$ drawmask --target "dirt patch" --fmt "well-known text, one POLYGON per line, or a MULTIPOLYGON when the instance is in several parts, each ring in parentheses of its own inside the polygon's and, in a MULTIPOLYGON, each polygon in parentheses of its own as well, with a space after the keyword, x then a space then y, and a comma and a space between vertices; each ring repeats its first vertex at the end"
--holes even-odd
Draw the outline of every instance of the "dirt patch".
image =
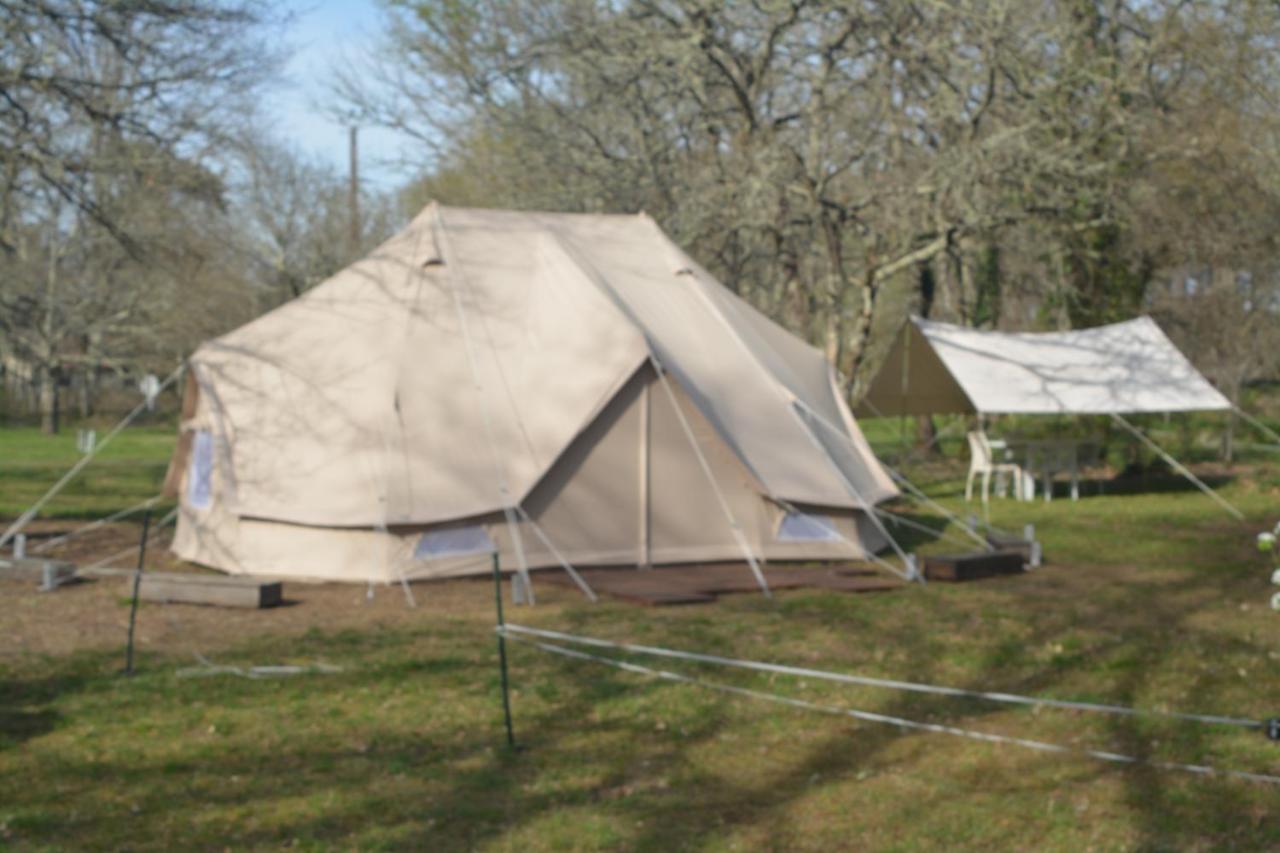
MULTIPOLYGON (((142 604, 138 615, 137 642, 140 650, 209 656, 256 636, 296 636, 316 627, 328 631, 414 624, 445 615, 492 620, 494 591, 487 579, 477 578, 413 584, 412 591, 418 606, 410 607, 400 586, 375 586, 371 597, 363 585, 284 583, 285 606, 261 610, 238 609, 178 604, 142 604)), ((0 663, 29 655, 64 655, 80 651, 122 647, 125 641, 129 612, 130 578, 122 576, 81 580, 49 593, 39 592, 33 583, 0 580, 0 663)), ((581 599, 579 592, 534 582, 540 603, 553 605, 581 599)))
MULTIPOLYGON (((28 556, 67 560, 83 567, 106 559, 109 566, 131 568, 136 566, 137 550, 141 537, 141 523, 116 522, 80 533, 72 538, 60 542, 56 541, 66 534, 85 529, 86 521, 35 520, 25 528, 28 556)), ((153 570, 174 571, 205 571, 199 567, 181 561, 168 550, 174 534, 171 524, 163 528, 154 529, 149 536, 146 568, 153 570)), ((153 525, 161 519, 156 516, 153 525)))

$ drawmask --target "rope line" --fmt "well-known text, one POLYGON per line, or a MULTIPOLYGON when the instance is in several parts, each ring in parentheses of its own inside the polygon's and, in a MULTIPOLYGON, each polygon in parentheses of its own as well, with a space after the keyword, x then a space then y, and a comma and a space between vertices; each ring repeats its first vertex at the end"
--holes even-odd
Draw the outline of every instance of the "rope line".
MULTIPOLYGON (((44 506, 64 488, 108 444, 136 418, 147 409, 148 400, 143 400, 113 427, 95 447, 83 456, 40 498, 6 529, 0 537, 0 547, 4 546, 34 518, 44 506)), ((155 396, 159 395, 182 374, 185 365, 179 365, 157 388, 155 396)))
POLYGON ((542 528, 522 506, 517 505, 516 510, 534 532, 537 537, 559 562, 568 575, 590 601, 594 603, 598 601, 598 596, 576 570, 568 560, 553 543, 542 528))
MULTIPOLYGON (((824 446, 812 429, 800 414, 802 412, 816 418, 821 417, 801 400, 795 399, 792 404, 791 409, 801 429, 821 455, 825 457, 839 480, 850 494, 862 507, 868 520, 886 540, 903 564, 903 569, 899 571, 891 567, 891 564, 876 555, 872 554, 873 559, 903 580, 924 582, 923 575, 916 570, 914 562, 885 526, 877 514, 875 504, 867 500, 831 454, 824 446)), ((839 430, 840 436, 853 444, 852 437, 839 430)), ((870 549, 864 549, 870 554, 870 549)))
POLYGON ((889 725, 902 729, 944 734, 990 743, 1017 746, 1042 752, 1083 757, 1113 763, 1184 772, 1197 775, 1236 779, 1280 786, 1280 776, 1192 764, 1151 760, 1102 750, 1078 749, 1047 742, 982 732, 942 724, 928 723, 867 711, 820 704, 813 702, 716 682, 700 680, 667 670, 661 670, 512 635, 511 640, 525 643, 551 653, 574 659, 605 664, 626 671, 659 679, 822 713, 889 725))
POLYGON ((743 533, 739 524, 713 473, 709 463, 698 444, 696 437, 678 401, 662 366, 657 359, 651 346, 650 360, 654 368, 685 435, 698 460, 700 467, 711 486, 737 545, 742 552, 763 594, 768 598, 772 598, 772 592, 753 552, 743 533))
MULTIPOLYGON (((926 495, 899 472, 881 460, 877 461, 895 481, 907 488, 910 493, 923 503, 939 512, 958 526, 975 541, 988 551, 995 550, 993 546, 977 533, 957 515, 926 495)), ((825 417, 811 409, 806 409, 816 422, 846 441, 852 444, 852 440, 844 431, 828 421, 825 417)))
POLYGON ((947 539, 968 546, 968 541, 948 530, 945 526, 941 529, 934 528, 907 518, 895 512, 877 509, 877 514, 895 524, 900 524, 914 530, 935 536, 941 539, 947 539))
MULTIPOLYGON (((475 299, 466 271, 453 253, 451 242, 438 204, 434 209, 434 234, 444 262, 450 293, 461 331, 482 418, 483 429, 497 481, 497 486, 504 516, 517 558, 517 567, 523 592, 529 604, 533 604, 535 600, 522 540, 513 507, 516 503, 510 491, 506 468, 498 451, 494 435, 494 427, 464 301, 457 285, 461 283, 469 298, 475 299)), ((501 365, 497 365, 501 377, 501 365)))
MULTIPOLYGON (((78 570, 82 572, 100 568, 117 559, 139 550, 143 542, 124 549, 78 570)), ((175 520, 179 511, 179 507, 175 507, 160 520, 148 531, 147 542, 161 528, 166 526, 175 520)))
POLYGON ((30 549, 34 553, 42 553, 72 539, 88 533, 135 513, 153 507, 164 499, 164 495, 157 495, 133 506, 98 520, 82 526, 50 540, 41 543, 30 549))
POLYGON ((1242 512, 1201 480, 1180 462, 1156 443, 1148 436, 1125 418, 1118 414, 1112 413, 1111 418, 1150 449, 1158 455, 1178 472, 1230 514, 1238 520, 1243 521, 1244 517, 1242 512))
POLYGON ((1110 704, 1036 697, 1008 693, 982 691, 842 673, 746 660, 612 641, 508 623, 504 629, 506 633, 514 633, 645 655, 830 681, 839 683, 893 689, 944 696, 970 698, 1009 704, 1052 707, 1080 711, 1138 717, 1158 717, 1201 723, 1262 729, 1264 723, 1246 718, 1146 709, 1110 704))
POLYGON ((1234 413, 1244 420, 1257 431, 1262 433, 1276 444, 1266 446, 1274 449, 1280 445, 1280 435, 1268 427, 1258 419, 1249 414, 1237 406, 1232 406, 1234 413))

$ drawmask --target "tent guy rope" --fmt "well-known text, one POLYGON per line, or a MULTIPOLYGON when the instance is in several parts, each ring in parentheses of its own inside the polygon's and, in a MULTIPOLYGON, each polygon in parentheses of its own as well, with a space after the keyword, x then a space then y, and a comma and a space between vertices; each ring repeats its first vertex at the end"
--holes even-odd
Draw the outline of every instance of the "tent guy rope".
POLYGON ((91 532, 135 513, 152 508, 163 499, 163 495, 157 495, 142 502, 80 527, 41 543, 30 549, 32 553, 42 553, 68 541, 91 532))
POLYGON ((1157 444, 1149 437, 1121 415, 1112 413, 1111 418, 1118 424, 1158 455, 1167 463, 1230 514, 1238 520, 1244 521, 1243 513, 1201 480, 1181 463, 1157 444))
POLYGON ((158 387, 152 397, 141 402, 123 418, 88 452, 79 460, 40 498, 6 529, 0 537, 0 548, 6 544, 32 520, 47 503, 51 500, 113 440, 122 431, 143 412, 147 410, 150 400, 159 395, 182 374, 186 365, 179 365, 158 387))
POLYGON ((569 658, 603 664, 632 673, 720 692, 863 721, 890 725, 902 729, 943 734, 996 744, 1015 746, 1042 752, 1083 757, 1111 763, 1151 767, 1157 769, 1241 780, 1280 786, 1280 776, 1193 764, 1152 760, 1101 750, 1079 749, 1042 741, 977 731, 948 725, 922 722, 874 712, 821 704, 771 693, 696 678, 666 670, 661 670, 522 637, 512 634, 511 638, 550 653, 569 658))
POLYGON ((434 208, 434 236, 447 272, 453 304, 458 318, 476 394, 479 400, 486 443, 493 463, 503 513, 516 555, 521 589, 529 604, 534 603, 534 593, 511 495, 506 471, 499 456, 493 434, 492 416, 485 401, 486 397, 464 302, 456 284, 461 283, 470 298, 474 298, 466 272, 454 255, 440 208, 437 204, 434 208))
POLYGON ((1164 718, 1206 724, 1261 729, 1267 725, 1261 721, 1239 717, 1138 708, 1113 704, 1030 696, 1001 692, 984 691, 829 671, 732 658, 645 645, 618 642, 510 623, 499 629, 505 632, 643 655, 828 681, 832 682, 1002 703, 1136 717, 1164 718))

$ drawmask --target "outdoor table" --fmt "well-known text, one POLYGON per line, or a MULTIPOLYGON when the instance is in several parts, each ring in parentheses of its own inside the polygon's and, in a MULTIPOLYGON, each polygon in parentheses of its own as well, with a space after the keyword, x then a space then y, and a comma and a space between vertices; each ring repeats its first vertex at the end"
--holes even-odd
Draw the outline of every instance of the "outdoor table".
POLYGON ((1023 484, 1020 494, 1022 500, 1033 500, 1035 495, 1035 479, 1038 474, 1043 482, 1044 501, 1051 502, 1053 476, 1059 472, 1069 472, 1071 480, 1071 500, 1079 499, 1079 470, 1082 449, 1099 443, 1097 437, 1069 438, 1025 439, 1014 437, 1006 440, 1006 447, 1022 458, 1023 484))

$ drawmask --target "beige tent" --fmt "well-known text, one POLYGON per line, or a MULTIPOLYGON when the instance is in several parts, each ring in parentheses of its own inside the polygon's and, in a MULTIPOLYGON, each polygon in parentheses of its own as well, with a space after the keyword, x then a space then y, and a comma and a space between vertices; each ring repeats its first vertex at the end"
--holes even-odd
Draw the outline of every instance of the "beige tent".
POLYGON ((301 297, 198 349, 191 358, 180 445, 170 469, 169 488, 181 498, 175 553, 229 572, 319 579, 388 581, 483 572, 495 547, 505 568, 610 564, 639 565, 733 559, 829 559, 861 557, 888 544, 884 529, 869 508, 897 494, 840 397, 834 373, 822 355, 751 308, 694 264, 648 217, 525 213, 431 207, 373 253, 301 297))

